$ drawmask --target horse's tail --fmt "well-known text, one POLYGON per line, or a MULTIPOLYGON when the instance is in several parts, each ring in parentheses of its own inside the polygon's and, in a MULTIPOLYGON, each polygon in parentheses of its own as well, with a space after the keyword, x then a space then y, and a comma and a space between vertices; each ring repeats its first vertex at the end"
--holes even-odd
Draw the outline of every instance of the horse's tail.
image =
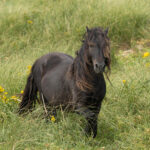
POLYGON ((24 91, 23 95, 22 100, 19 105, 19 114, 21 114, 28 111, 29 110, 31 110, 35 105, 37 97, 37 93, 38 89, 35 82, 33 75, 33 73, 32 71, 28 77, 26 85, 24 91))

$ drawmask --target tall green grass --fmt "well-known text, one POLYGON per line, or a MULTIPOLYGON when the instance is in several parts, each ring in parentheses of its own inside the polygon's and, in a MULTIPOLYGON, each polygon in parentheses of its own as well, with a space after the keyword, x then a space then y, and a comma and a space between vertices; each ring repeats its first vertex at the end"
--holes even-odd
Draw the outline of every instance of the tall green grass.
POLYGON ((144 51, 150 52, 149 48, 143 48, 143 52, 136 52, 127 57, 123 57, 119 52, 114 53, 115 48, 123 43, 131 45, 132 41, 139 39, 149 37, 150 17, 150 0, 97 0, 93 1, 79 0, 74 1, 68 0, 38 0, 34 1, 30 0, 2 0, 0 3, 0 85, 3 86, 8 93, 8 97, 18 93, 24 89, 27 76, 27 66, 32 65, 35 59, 46 53, 54 51, 60 51, 74 56, 74 52, 80 48, 82 36, 84 34, 86 26, 93 27, 98 26, 109 27, 109 35, 112 45, 112 50, 118 63, 112 67, 112 72, 110 77, 113 87, 107 82, 107 94, 102 106, 102 109, 99 118, 98 136, 94 139, 85 137, 83 131, 85 121, 82 117, 75 114, 65 113, 59 112, 57 123, 48 123, 43 119, 43 110, 39 105, 33 113, 23 117, 18 116, 16 113, 18 106, 16 103, 10 104, 3 104, 0 98, 0 149, 4 150, 15 149, 19 150, 24 149, 28 150, 33 149, 80 149, 111 150, 122 149, 133 150, 149 149, 150 141, 150 125, 149 121, 150 95, 150 73, 149 68, 145 65, 150 63, 149 58, 141 58, 144 51), (126 80, 125 85, 121 80, 126 80))
MULTIPOLYGON (((17 104, 4 104, 0 103, 0 149, 14 149, 18 150, 25 149, 75 149, 87 149, 104 150, 102 149, 111 150, 119 149, 136 150, 148 150, 150 142, 150 122, 149 124, 150 117, 149 113, 150 103, 150 96, 149 92, 150 88, 150 80, 149 78, 150 74, 149 69, 146 65, 148 62, 150 65, 149 57, 143 58, 141 53, 136 53, 124 58, 122 55, 118 55, 117 58, 119 65, 117 65, 117 69, 112 69, 112 73, 110 77, 113 87, 107 81, 107 93, 102 106, 101 112, 99 116, 98 125, 98 134, 95 139, 87 138, 84 134, 85 121, 83 117, 75 114, 60 112, 58 112, 58 118, 57 123, 46 122, 43 118, 44 114, 43 115, 44 111, 41 106, 38 105, 35 111, 28 115, 24 117, 18 116, 16 112, 18 107, 17 104), (121 82, 126 79, 125 83, 121 82)), ((22 69, 23 76, 19 77, 13 77, 14 82, 9 78, 7 78, 11 80, 5 82, 6 89, 9 93, 20 92, 21 88, 25 84, 26 70, 22 69)), ((8 70, 4 76, 12 77, 11 73, 8 70)), ((14 69, 18 70, 22 68, 14 67, 14 69)), ((24 66, 21 62, 18 66, 24 66)), ((150 52, 149 48, 145 50, 150 52)), ((18 74, 15 71, 14 75, 18 74)), ((5 80, 5 77, 2 78, 5 80)))
POLYGON ((148 28, 150 24, 150 5, 149 0, 123 0, 119 1, 109 0, 97 0, 93 1, 79 0, 74 1, 66 0, 53 0, 47 1, 39 0, 35 1, 25 0, 27 1, 21 0, 15 1, 6 0, 0 2, 0 19, 1 51, 7 53, 5 54, 11 53, 29 51, 34 48, 54 50, 52 46, 57 46, 55 49, 61 45, 67 45, 67 51, 71 51, 70 53, 74 51, 74 49, 79 48, 79 41, 81 37, 85 31, 86 26, 92 27, 96 26, 109 27, 109 35, 112 41, 117 44, 121 42, 130 44, 131 40, 140 38, 145 36, 148 28), (27 21, 32 20, 34 24, 28 24, 27 21))

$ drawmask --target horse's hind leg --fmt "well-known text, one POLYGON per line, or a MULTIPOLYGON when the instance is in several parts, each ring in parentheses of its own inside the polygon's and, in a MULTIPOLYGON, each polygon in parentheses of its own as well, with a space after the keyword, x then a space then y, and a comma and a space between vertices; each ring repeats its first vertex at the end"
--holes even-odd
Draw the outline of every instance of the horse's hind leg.
POLYGON ((42 101, 43 107, 45 112, 45 116, 47 117, 45 117, 47 122, 50 121, 55 122, 56 118, 57 115, 56 110, 55 108, 50 106, 47 100, 41 92, 40 94, 40 98, 42 101))

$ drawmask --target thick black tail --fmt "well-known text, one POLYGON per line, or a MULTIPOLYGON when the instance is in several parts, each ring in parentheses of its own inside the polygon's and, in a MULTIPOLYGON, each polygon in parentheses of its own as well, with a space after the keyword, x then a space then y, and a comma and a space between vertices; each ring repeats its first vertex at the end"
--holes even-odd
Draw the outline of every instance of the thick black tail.
POLYGON ((26 85, 24 91, 21 103, 19 105, 19 114, 21 114, 28 111, 28 110, 32 110, 32 109, 35 105, 37 98, 37 92, 38 90, 34 80, 32 72, 31 72, 29 76, 28 77, 26 85))

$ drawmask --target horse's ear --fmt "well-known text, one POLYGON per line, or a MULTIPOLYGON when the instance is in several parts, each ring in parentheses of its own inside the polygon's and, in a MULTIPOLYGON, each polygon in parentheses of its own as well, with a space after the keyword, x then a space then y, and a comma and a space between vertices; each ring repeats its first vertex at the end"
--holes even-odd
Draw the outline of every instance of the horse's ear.
POLYGON ((90 31, 87 25, 86 27, 86 31, 89 32, 90 31))
POLYGON ((108 29, 110 28, 107 27, 104 32, 106 36, 108 33, 108 29))

